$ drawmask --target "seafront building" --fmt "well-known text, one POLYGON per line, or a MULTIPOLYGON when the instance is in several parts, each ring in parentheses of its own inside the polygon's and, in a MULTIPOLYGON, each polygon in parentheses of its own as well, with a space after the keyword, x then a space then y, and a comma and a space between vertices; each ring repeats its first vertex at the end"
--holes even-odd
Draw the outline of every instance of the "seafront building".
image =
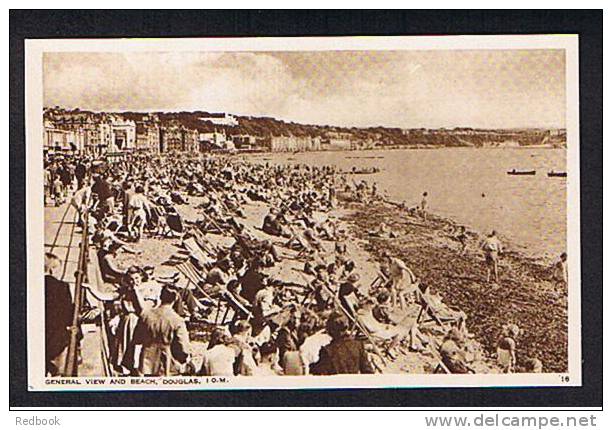
POLYGON ((230 114, 224 113, 211 113, 206 116, 198 118, 204 122, 209 122, 215 125, 224 126, 234 127, 240 125, 236 117, 230 114))
POLYGON ((46 154, 59 153, 81 153, 96 156, 108 153, 130 150, 136 147, 136 126, 135 122, 116 115, 99 114, 76 110, 72 111, 61 111, 45 112, 43 138, 43 147, 46 154))
POLYGON ((378 148, 498 147, 565 147, 567 136, 566 129, 516 129, 500 130, 463 127, 431 129, 421 128, 408 129, 379 127, 361 128, 346 128, 289 123, 271 118, 237 117, 227 113, 184 112, 162 113, 129 112, 115 113, 92 112, 75 109, 69 110, 57 107, 43 109, 43 146, 45 155, 78 153, 98 157, 108 154, 117 155, 128 152, 139 152, 153 154, 169 152, 195 155, 204 152, 268 151, 277 152, 293 152, 339 150, 364 150, 378 148))
POLYGON ((312 151, 316 151, 321 150, 321 139, 317 137, 280 136, 272 136, 269 140, 267 147, 267 149, 273 152, 289 152, 312 151))

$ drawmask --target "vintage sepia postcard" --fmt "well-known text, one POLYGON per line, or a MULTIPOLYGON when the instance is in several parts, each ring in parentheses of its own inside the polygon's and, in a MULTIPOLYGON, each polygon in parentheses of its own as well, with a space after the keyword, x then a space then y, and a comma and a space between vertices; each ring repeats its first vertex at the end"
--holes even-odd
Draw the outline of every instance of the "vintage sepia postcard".
POLYGON ((472 36, 26 40, 28 390, 159 390, 277 388, 581 386, 579 117, 578 112, 578 36, 574 35, 472 36))

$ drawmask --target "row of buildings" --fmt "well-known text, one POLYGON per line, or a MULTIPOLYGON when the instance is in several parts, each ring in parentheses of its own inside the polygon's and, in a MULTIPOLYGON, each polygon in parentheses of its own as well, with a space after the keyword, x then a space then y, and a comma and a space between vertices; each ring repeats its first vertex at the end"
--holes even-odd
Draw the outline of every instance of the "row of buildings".
MULTIPOLYGON (((128 151, 143 151, 157 153, 178 151, 194 153, 211 149, 234 149, 233 143, 221 132, 202 132, 194 128, 186 127, 177 119, 162 121, 157 114, 129 114, 124 115, 88 112, 76 110, 70 111, 55 108, 45 110, 43 115, 44 121, 43 146, 45 153, 72 152, 97 156, 128 151)), ((209 118, 203 117, 202 121, 217 122, 224 125, 237 125, 237 121, 231 115, 223 115, 209 118)))
POLYGON ((139 151, 153 153, 180 152, 195 153, 215 151, 248 151, 261 150, 279 152, 291 152, 354 149, 375 146, 374 142, 356 143, 349 133, 328 132, 324 137, 314 136, 255 136, 240 132, 238 118, 224 113, 197 117, 196 124, 185 124, 178 115, 174 117, 167 115, 161 119, 160 114, 142 113, 110 114, 57 108, 51 108, 44 111, 44 128, 43 145, 45 153, 80 153, 96 157, 107 154, 139 151), (207 123, 207 128, 198 126, 207 123))

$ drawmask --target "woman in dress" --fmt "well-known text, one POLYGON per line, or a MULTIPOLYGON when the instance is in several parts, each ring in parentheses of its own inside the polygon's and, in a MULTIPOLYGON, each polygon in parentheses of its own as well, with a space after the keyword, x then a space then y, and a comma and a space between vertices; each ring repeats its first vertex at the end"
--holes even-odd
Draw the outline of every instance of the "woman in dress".
POLYGON ((133 266, 128 269, 123 281, 119 289, 120 314, 116 320, 117 323, 115 332, 113 354, 111 361, 115 367, 120 373, 136 375, 136 345, 134 341, 134 332, 143 308, 143 304, 137 292, 137 290, 143 281, 144 273, 138 266, 133 266))

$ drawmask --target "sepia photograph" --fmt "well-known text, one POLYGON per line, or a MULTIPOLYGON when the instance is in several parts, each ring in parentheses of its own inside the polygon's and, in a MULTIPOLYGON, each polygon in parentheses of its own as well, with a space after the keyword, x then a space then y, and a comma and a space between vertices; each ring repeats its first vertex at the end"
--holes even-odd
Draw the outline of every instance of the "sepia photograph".
POLYGON ((578 91, 578 35, 526 36, 443 36, 168 39, 43 39, 26 41, 27 234, 28 238, 28 385, 30 390, 182 390, 189 389, 575 386, 581 384, 580 213, 578 91))

